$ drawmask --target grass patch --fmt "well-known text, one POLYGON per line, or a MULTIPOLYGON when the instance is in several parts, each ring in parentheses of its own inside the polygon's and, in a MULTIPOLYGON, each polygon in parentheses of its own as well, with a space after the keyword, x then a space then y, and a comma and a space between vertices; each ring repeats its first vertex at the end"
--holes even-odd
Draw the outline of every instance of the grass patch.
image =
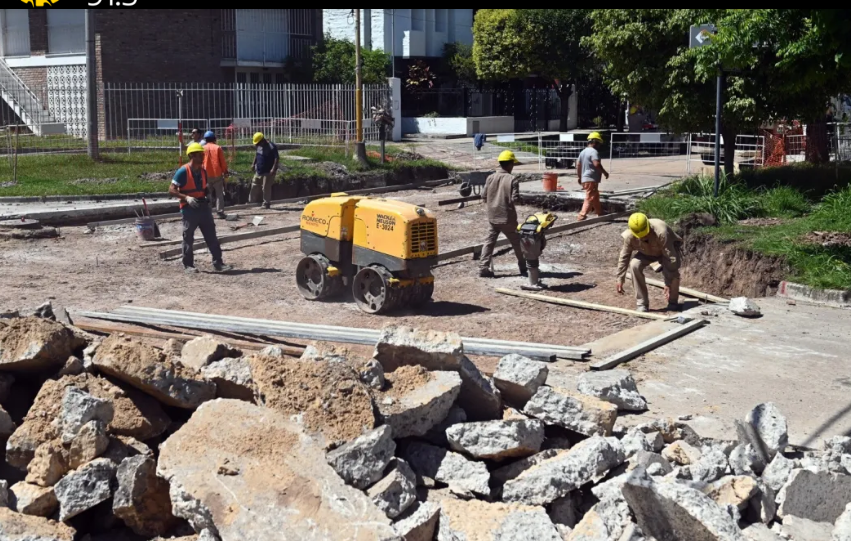
MULTIPOLYGON (((1 187, 13 178, 12 166, 8 158, 0 156, 0 196, 100 195, 148 192, 146 193, 166 192, 172 176, 178 165, 177 149, 173 151, 103 152, 99 161, 93 161, 84 154, 55 154, 19 155, 17 159, 17 185, 1 187)), ((410 160, 400 159, 382 164, 377 157, 368 157, 369 167, 365 168, 357 164, 343 148, 317 147, 304 147, 282 153, 306 157, 318 161, 328 161, 342 164, 350 171, 393 171, 401 167, 448 166, 435 160, 410 160)), ((282 159, 278 178, 285 182, 303 178, 329 178, 328 172, 311 162, 282 159)), ((236 159, 228 163, 230 169, 237 172, 244 178, 251 178, 250 168, 254 158, 254 150, 239 150, 236 159)), ((387 145, 387 153, 391 158, 403 155, 404 149, 394 145, 387 145)), ((378 152, 378 147, 368 146, 367 151, 378 152)))

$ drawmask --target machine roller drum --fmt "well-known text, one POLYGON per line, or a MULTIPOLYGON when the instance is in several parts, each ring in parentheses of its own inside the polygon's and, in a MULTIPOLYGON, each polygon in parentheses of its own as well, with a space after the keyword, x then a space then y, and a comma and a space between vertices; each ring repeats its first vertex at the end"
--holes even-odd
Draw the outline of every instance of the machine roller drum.
POLYGON ((299 263, 296 270, 296 280, 299 291, 306 300, 319 300, 332 295, 339 291, 342 287, 342 279, 338 276, 330 276, 328 272, 330 261, 325 257, 319 254, 313 254, 302 259, 299 263))
POLYGON ((355 276, 352 285, 353 298, 361 311, 371 314, 379 314, 392 310, 398 303, 401 293, 399 289, 391 286, 390 281, 392 277, 391 273, 381 266, 375 265, 362 268, 355 276))

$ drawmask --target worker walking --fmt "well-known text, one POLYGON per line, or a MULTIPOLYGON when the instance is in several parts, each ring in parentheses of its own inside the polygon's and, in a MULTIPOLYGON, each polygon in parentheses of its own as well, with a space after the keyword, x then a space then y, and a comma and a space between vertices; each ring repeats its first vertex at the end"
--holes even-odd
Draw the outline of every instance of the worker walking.
POLYGON ((609 174, 602 165, 599 153, 599 149, 603 142, 602 136, 597 132, 593 132, 587 137, 588 145, 579 155, 577 162, 577 168, 578 182, 582 187, 585 193, 585 199, 577 221, 585 220, 588 213, 592 210, 599 216, 604 215, 600 201, 599 186, 603 175, 608 180, 609 174))
POLYGON ((183 263, 186 273, 197 273, 198 269, 194 265, 194 235, 196 228, 200 228, 205 242, 212 256, 213 264, 216 271, 227 271, 233 268, 223 263, 222 255, 208 198, 208 184, 207 173, 203 166, 205 154, 204 149, 199 143, 192 142, 186 151, 190 161, 177 170, 169 187, 169 194, 179 199, 182 217, 183 233, 183 263))
POLYGON ((208 185, 211 198, 211 206, 214 201, 216 209, 217 216, 222 219, 226 218, 224 211, 224 188, 225 180, 228 170, 223 150, 220 146, 216 144, 216 137, 213 131, 208 131, 203 135, 207 143, 204 147, 204 157, 203 168, 207 172, 208 180, 208 185))
POLYGON ((617 293, 624 294, 623 286, 628 266, 632 278, 638 312, 646 312, 649 308, 649 298, 643 270, 652 263, 660 263, 665 282, 665 295, 668 302, 666 310, 680 310, 678 301, 680 276, 679 271, 682 259, 682 239, 662 220, 650 219, 643 213, 635 213, 630 216, 628 223, 628 230, 622 233, 623 242, 619 257, 617 273, 617 293))
POLYGON ((255 173, 253 180, 253 184, 249 196, 249 203, 257 203, 262 194, 263 207, 269 209, 271 205, 272 187, 278 167, 279 161, 279 153, 276 145, 265 139, 264 133, 258 132, 253 135, 253 143, 256 147, 256 152, 254 161, 252 165, 252 169, 255 173))
POLYGON ((499 155, 498 160, 501 169, 487 178, 482 192, 481 197, 487 208, 489 227, 489 231, 482 250, 479 276, 484 277, 494 277, 491 265, 494 247, 501 232, 511 244, 518 263, 519 271, 522 276, 527 276, 527 269, 525 260, 521 250, 519 234, 517 230, 518 220, 515 205, 520 200, 519 180, 511 173, 515 164, 520 164, 511 150, 505 150, 499 155))

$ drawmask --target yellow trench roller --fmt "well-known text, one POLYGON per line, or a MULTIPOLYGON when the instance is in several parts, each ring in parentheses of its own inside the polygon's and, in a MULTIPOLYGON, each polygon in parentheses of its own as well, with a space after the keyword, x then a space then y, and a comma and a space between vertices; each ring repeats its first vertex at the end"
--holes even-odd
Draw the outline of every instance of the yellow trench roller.
POLYGON ((326 299, 338 296, 350 286, 354 299, 361 311, 372 314, 384 313, 402 306, 420 306, 431 299, 435 282, 430 270, 437 263, 438 247, 436 218, 427 209, 403 202, 336 193, 308 204, 301 215, 301 250, 305 255, 297 267, 296 280, 299 291, 308 300, 326 299))

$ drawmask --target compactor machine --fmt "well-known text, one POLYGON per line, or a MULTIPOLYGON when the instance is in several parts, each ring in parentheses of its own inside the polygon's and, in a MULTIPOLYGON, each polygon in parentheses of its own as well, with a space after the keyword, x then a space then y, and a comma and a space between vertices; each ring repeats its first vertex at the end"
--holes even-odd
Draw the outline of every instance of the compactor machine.
POLYGON ((301 251, 306 255, 297 266, 296 280, 299 291, 308 300, 329 299, 340 295, 349 287, 359 309, 370 314, 385 313, 399 307, 419 307, 431 299, 435 281, 430 269, 438 262, 437 219, 425 208, 404 202, 336 193, 308 204, 301 215, 301 251))

